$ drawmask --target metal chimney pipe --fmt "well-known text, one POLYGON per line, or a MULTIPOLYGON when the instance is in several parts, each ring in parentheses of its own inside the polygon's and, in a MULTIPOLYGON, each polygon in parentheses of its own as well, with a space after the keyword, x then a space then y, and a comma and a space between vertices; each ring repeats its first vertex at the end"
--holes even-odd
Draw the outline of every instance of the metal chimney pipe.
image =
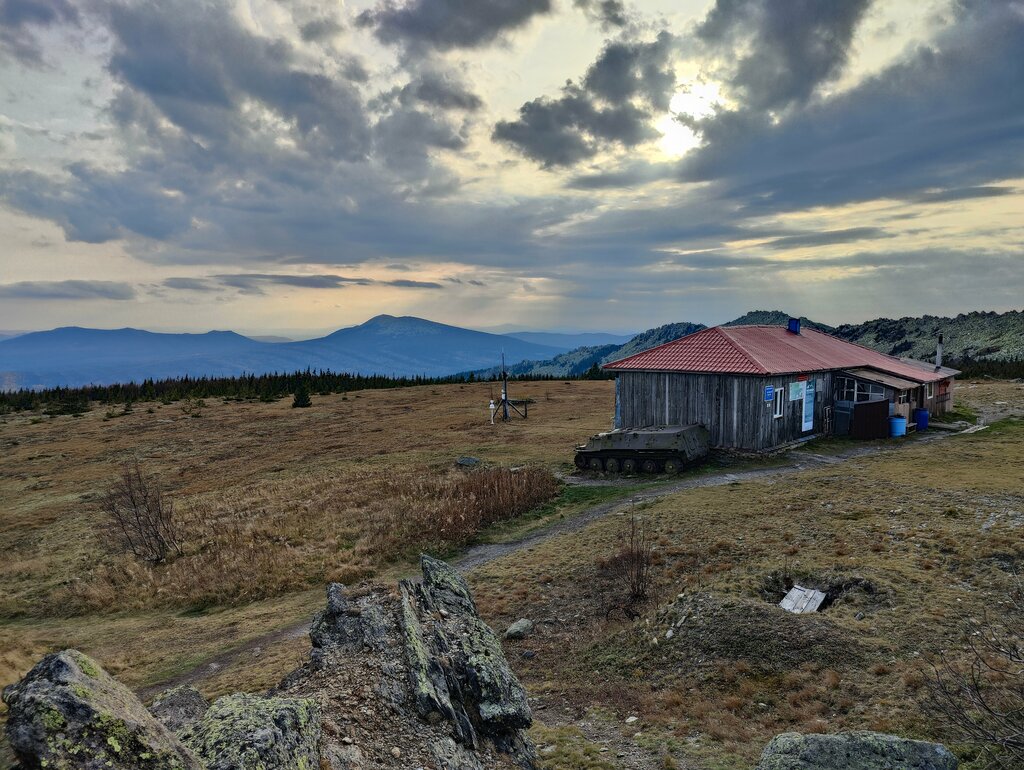
POLYGON ((943 364, 943 336, 940 332, 938 339, 936 350, 935 364, 937 369, 941 368, 943 364))

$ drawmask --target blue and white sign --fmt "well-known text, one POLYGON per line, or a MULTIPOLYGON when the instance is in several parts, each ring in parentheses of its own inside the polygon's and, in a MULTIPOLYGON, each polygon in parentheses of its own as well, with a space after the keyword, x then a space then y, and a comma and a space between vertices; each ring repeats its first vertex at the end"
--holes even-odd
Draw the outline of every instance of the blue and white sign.
POLYGON ((764 402, 772 402, 774 399, 774 388, 771 384, 764 387, 764 402))

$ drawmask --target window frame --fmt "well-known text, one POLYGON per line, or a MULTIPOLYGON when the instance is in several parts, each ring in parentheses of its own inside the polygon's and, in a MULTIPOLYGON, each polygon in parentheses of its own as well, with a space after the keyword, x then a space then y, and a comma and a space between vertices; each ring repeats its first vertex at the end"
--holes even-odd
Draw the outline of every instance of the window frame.
POLYGON ((926 383, 925 390, 925 395, 926 399, 930 399, 934 398, 935 392, 934 382, 926 383))
POLYGON ((774 390, 773 403, 773 419, 778 419, 784 417, 785 409, 785 405, 787 398, 787 391, 785 386, 783 386, 774 390))

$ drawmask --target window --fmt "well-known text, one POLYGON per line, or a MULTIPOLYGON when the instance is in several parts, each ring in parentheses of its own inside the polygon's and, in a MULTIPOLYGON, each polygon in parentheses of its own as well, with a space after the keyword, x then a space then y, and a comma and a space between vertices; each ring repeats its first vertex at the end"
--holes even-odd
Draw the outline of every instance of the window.
POLYGON ((784 386, 776 389, 774 393, 773 412, 773 417, 778 418, 782 418, 784 411, 784 407, 786 399, 786 390, 784 386))
POLYGON ((871 383, 857 382, 856 387, 856 401, 861 402, 872 401, 884 399, 885 395, 885 390, 883 386, 871 383))
POLYGON ((898 404, 904 404, 908 403, 908 395, 907 391, 900 391, 898 395, 898 404))
POLYGON ((852 378, 840 377, 837 380, 837 387, 836 400, 841 401, 851 401, 855 400, 855 382, 852 378))
POLYGON ((930 399, 934 397, 934 383, 927 383, 926 388, 926 398, 930 399))

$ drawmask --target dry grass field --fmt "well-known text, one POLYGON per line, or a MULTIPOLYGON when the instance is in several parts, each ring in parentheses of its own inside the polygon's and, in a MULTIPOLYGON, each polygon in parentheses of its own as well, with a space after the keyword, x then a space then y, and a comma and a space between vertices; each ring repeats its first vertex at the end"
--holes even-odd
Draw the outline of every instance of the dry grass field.
POLYGON ((992 415, 1017 413, 979 433, 911 443, 899 450, 769 479, 690 490, 610 515, 574 535, 555 537, 527 553, 486 565, 473 573, 472 582, 484 615, 498 628, 522 616, 539 623, 537 636, 515 644, 510 653, 531 692, 544 707, 537 739, 548 748, 546 768, 659 767, 743 768, 752 766, 765 742, 777 732, 871 729, 929 738, 944 738, 941 728, 922 710, 929 657, 939 650, 962 651, 965 616, 978 617, 985 606, 998 613, 1024 564, 1024 384, 986 384, 962 389, 965 404, 992 415), (637 621, 602 614, 609 601, 598 590, 601 560, 617 550, 631 514, 644 519, 654 539, 654 597, 637 621), (787 572, 798 583, 836 587, 841 598, 817 616, 795 616, 776 609, 787 572))
MULTIPOLYGON (((598 562, 614 550, 629 509, 476 569, 469 576, 484 614, 497 628, 524 615, 540 623, 538 635, 510 647, 510 658, 539 704, 537 733, 548 768, 653 766, 722 767, 744 767, 769 735, 782 730, 866 727, 932 736, 936 728, 920 713, 922 659, 930 650, 957 643, 959 613, 978 602, 998 599, 1013 565, 1024 559, 1024 424, 1012 420, 976 434, 909 444, 896 451, 761 481, 686 491, 638 509, 655 536, 655 594, 639 621, 603 617, 594 577, 598 562), (769 613, 781 572, 824 582, 863 578, 872 590, 853 591, 812 621, 769 613), (664 635, 680 615, 719 618, 711 627, 696 625, 688 645, 672 644, 664 635), (731 642, 745 636, 757 640, 746 647, 731 642)), ((515 397, 531 397, 530 419, 491 427, 485 408, 496 386, 480 383, 314 397, 312 409, 292 409, 288 399, 273 404, 208 402, 196 418, 174 404, 139 404, 126 416, 96 409, 80 417, 0 416, 0 537, 0 686, 14 680, 48 650, 74 645, 93 655, 125 682, 140 688, 169 678, 233 647, 245 653, 229 670, 209 673, 199 684, 208 695, 270 686, 306 653, 308 640, 285 632, 321 606, 327 580, 390 579, 405 572, 417 547, 455 551, 490 521, 474 508, 479 491, 466 483, 454 460, 468 454, 493 465, 570 472, 571 445, 610 424, 611 382, 546 382, 516 385, 515 397), (144 567, 111 549, 98 501, 124 461, 133 458, 161 480, 188 526, 187 555, 166 565, 144 567), (468 529, 443 518, 455 511, 474 519, 468 529)), ((958 386, 964 406, 992 419, 1024 407, 1024 385, 990 383, 958 386)), ((528 507, 551 495, 543 488, 535 499, 510 486, 503 501, 528 507)), ((587 501, 579 496, 552 513, 570 515, 587 501)))
POLYGON ((531 507, 554 491, 539 473, 526 488, 474 488, 471 475, 455 470, 455 459, 470 454, 491 465, 569 469, 573 443, 609 425, 612 408, 611 382, 543 382, 515 386, 514 396, 533 399, 528 420, 490 426, 486 407, 497 386, 485 383, 363 392, 314 398, 312 408, 292 410, 289 399, 270 404, 209 401, 196 417, 184 413, 178 404, 139 404, 127 415, 110 416, 101 406, 79 418, 12 415, 0 418, 0 535, 5 546, 0 568, 0 685, 14 680, 42 652, 70 644, 81 646, 135 685, 157 680, 220 649, 295 622, 322 602, 323 584, 330 580, 354 581, 398 564, 424 546, 442 552, 463 540, 462 520, 444 522, 438 514, 464 513, 481 493, 531 507), (144 472, 158 476, 186 524, 190 543, 185 557, 151 568, 113 551, 99 508, 100 497, 126 460, 137 458, 144 472))

